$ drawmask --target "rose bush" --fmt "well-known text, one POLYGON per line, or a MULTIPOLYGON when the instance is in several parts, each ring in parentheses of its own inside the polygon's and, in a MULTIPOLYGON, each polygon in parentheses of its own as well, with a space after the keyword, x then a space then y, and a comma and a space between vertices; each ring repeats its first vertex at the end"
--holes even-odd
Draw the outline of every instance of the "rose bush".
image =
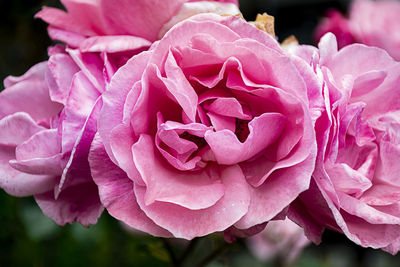
POLYGON ((400 24, 400 20, 399 16, 400 10, 400 4, 398 1, 382 0, 378 1, 362 0, 357 0, 351 4, 349 19, 344 18, 339 12, 332 11, 321 23, 316 30, 316 37, 318 41, 326 32, 333 32, 338 39, 339 47, 343 44, 346 45, 350 43, 362 43, 367 45, 379 47, 386 50, 395 60, 400 60, 400 36, 399 32, 400 24))
POLYGON ((257 226, 283 213, 288 205, 302 192, 308 188, 311 174, 314 168, 316 145, 307 92, 314 88, 318 80, 314 73, 285 54, 273 37, 237 17, 226 17, 209 14, 195 16, 176 25, 157 43, 148 51, 135 56, 117 71, 103 97, 103 107, 99 116, 98 134, 93 142, 89 158, 93 178, 98 186, 101 201, 111 215, 134 228, 154 235, 190 239, 229 228, 246 229, 257 226))
POLYGON ((338 51, 335 37, 330 33, 322 38, 318 49, 311 47, 298 47, 291 51, 306 60, 318 73, 323 82, 323 94, 325 101, 325 110, 318 119, 315 127, 318 145, 318 153, 316 167, 311 184, 310 189, 303 193, 291 207, 291 217, 305 228, 309 239, 319 243, 322 230, 326 228, 342 232, 351 240, 364 247, 381 248, 394 254, 399 250, 400 211, 399 206, 400 187, 399 180, 400 136, 399 97, 400 65, 382 49, 358 44, 349 45, 338 51))

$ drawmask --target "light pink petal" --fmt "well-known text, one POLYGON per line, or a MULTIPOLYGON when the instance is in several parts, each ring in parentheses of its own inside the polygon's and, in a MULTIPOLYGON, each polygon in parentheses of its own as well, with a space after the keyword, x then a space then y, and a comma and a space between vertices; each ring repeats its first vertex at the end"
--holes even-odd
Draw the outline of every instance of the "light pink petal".
POLYGON ((400 238, 397 238, 396 240, 392 242, 389 246, 383 248, 381 249, 393 255, 396 255, 400 249, 400 238))
MULTIPOLYGON (((49 118, 55 115, 61 110, 62 106, 59 104, 51 101, 48 88, 44 76, 44 68, 40 67, 32 67, 37 71, 41 71, 40 73, 30 74, 28 75, 27 79, 23 79, 2 91, 0 95, 0 119, 15 112, 26 112, 35 120, 49 118)), ((5 82, 9 84, 13 82, 5 82)))
MULTIPOLYGON (((243 19, 239 17, 235 16, 228 16, 226 17, 215 14, 207 13, 209 14, 202 14, 191 17, 190 20, 197 21, 210 21, 220 23, 226 26, 240 36, 241 38, 254 40, 274 50, 279 53, 284 53, 279 44, 273 36, 263 31, 261 31, 243 19)), ((215 38, 219 38, 216 35, 215 38)))
POLYGON ((60 41, 64 43, 73 48, 78 48, 81 44, 86 38, 82 35, 77 33, 72 32, 49 26, 48 29, 48 33, 51 39, 54 40, 60 41))
POLYGON ((397 240, 400 229, 400 225, 382 224, 372 224, 363 220, 358 217, 348 214, 344 213, 342 217, 336 216, 336 220, 341 222, 342 228, 347 237, 357 244, 358 244, 364 247, 383 248, 388 246, 397 240))
POLYGON ((28 80, 33 80, 37 79, 41 80, 42 79, 47 67, 47 62, 42 62, 35 65, 29 69, 26 73, 21 76, 18 77, 14 76, 8 76, 4 81, 4 86, 5 88, 10 87, 20 82, 28 80))
POLYGON ((235 227, 242 229, 248 228, 254 225, 269 221, 277 215, 290 204, 304 191, 309 188, 311 177, 315 164, 315 148, 311 148, 311 154, 302 162, 294 166, 276 171, 270 175, 266 181, 260 187, 250 187, 251 199, 248 212, 246 214, 240 221, 235 224, 235 227))
POLYGON ((44 158, 53 156, 60 153, 60 142, 59 144, 57 129, 52 129, 48 130, 45 130, 35 134, 23 143, 17 146, 16 151, 16 160, 25 160, 35 158, 44 158))
POLYGON ((43 193, 53 189, 57 182, 58 178, 52 175, 33 175, 21 172, 15 169, 9 165, 9 161, 15 159, 15 148, 11 146, 0 145, 0 187, 2 188, 9 194, 20 197, 43 193))
POLYGON ((99 135, 97 135, 93 141, 89 157, 90 164, 93 178, 99 189, 99 193, 102 203, 110 214, 114 217, 134 228, 156 236, 171 237, 171 234, 167 231, 156 225, 153 221, 148 218, 138 205, 133 190, 133 183, 122 170, 112 163, 108 156, 102 143, 99 135))
POLYGON ((105 90, 105 83, 103 71, 104 67, 104 62, 98 54, 94 53, 82 53, 78 50, 67 49, 67 51, 71 57, 81 70, 86 76, 97 90, 102 94, 105 90))
POLYGON ((400 203, 400 187, 389 185, 380 184, 376 184, 367 191, 360 197, 360 201, 372 206, 383 206, 400 203))
POLYGON ((145 185, 135 165, 133 160, 132 147, 137 140, 130 126, 124 124, 120 124, 113 129, 109 138, 112 151, 117 163, 120 168, 124 170, 129 178, 136 183, 143 185, 145 185))
POLYGON ((13 168, 21 172, 29 174, 40 175, 59 176, 63 171, 62 161, 62 157, 61 153, 56 155, 43 158, 37 158, 22 160, 10 160, 9 163, 13 168))
POLYGON ((331 71, 336 80, 340 83, 340 79, 346 75, 350 75, 354 77, 358 77, 360 75, 373 70, 383 70, 387 69, 396 65, 396 61, 387 54, 384 50, 374 47, 369 47, 364 45, 358 44, 354 44, 345 47, 337 53, 328 61, 325 64, 331 71), (343 60, 347 60, 351 58, 352 60, 345 64, 343 60))
POLYGON ((184 1, 182 0, 137 0, 133 6, 131 0, 125 0, 105 1, 100 1, 101 10, 103 11, 105 19, 107 23, 114 33, 137 36, 144 38, 152 42, 157 40, 158 34, 161 28, 178 10, 184 1))
POLYGON ((239 163, 249 159, 265 149, 279 138, 285 126, 285 118, 282 114, 276 113, 266 113, 253 119, 248 126, 250 132, 245 142, 243 143, 239 141, 234 133, 228 130, 226 130, 215 132, 210 131, 206 133, 205 138, 215 155, 219 164, 229 165, 239 163))
POLYGON ((396 1, 354 1, 351 7, 350 14, 350 20, 349 20, 351 29, 358 41, 365 44, 382 48, 386 50, 390 55, 398 61, 400 58, 400 54, 398 48, 398 44, 399 36, 397 31, 399 24, 398 15, 400 11, 400 7, 396 1), (383 16, 373 16, 377 13, 386 14, 383 16), (368 18, 374 18, 369 20, 368 18))
POLYGON ((243 120, 251 120, 252 116, 250 115, 248 110, 244 110, 244 107, 239 103, 237 99, 233 98, 226 98, 222 97, 220 98, 216 98, 211 104, 207 105, 207 104, 203 105, 203 108, 214 113, 216 113, 225 116, 236 118, 243 120))
POLYGON ((223 197, 226 186, 219 179, 219 174, 215 167, 211 167, 204 170, 189 173, 175 170, 169 166, 165 165, 154 145, 151 137, 147 135, 141 135, 137 143, 132 148, 133 158, 137 169, 146 185, 146 193, 144 197, 145 205, 151 205, 157 202, 164 202, 170 204, 178 205, 191 210, 198 210, 208 208, 212 206, 223 197))
POLYGON ((191 121, 195 123, 196 109, 198 102, 198 97, 194 89, 186 78, 180 67, 177 64, 176 60, 173 55, 171 51, 170 51, 164 65, 166 76, 166 78, 162 78, 162 80, 166 86, 169 91, 173 96, 191 121))
POLYGON ((338 47, 336 37, 331 33, 327 33, 327 34, 323 36, 319 42, 318 46, 320 54, 320 63, 321 65, 325 65, 327 63, 336 55, 338 51, 338 47))
POLYGON ((163 122, 162 114, 158 114, 158 131, 156 137, 156 146, 158 150, 170 164, 179 170, 185 171, 194 170, 201 159, 198 155, 193 157, 189 160, 193 153, 201 148, 195 143, 190 140, 191 137, 199 137, 200 141, 204 136, 205 132, 213 128, 197 123, 183 124, 171 121, 163 122), (189 134, 189 139, 186 139, 180 136, 182 134, 189 134))
POLYGON ((236 165, 220 169, 220 177, 225 189, 225 194, 216 204, 208 208, 199 210, 191 210, 175 204, 157 201, 150 205, 145 204, 146 187, 134 186, 135 193, 137 197, 138 203, 142 210, 157 224, 171 232, 174 237, 188 239, 192 239, 198 236, 203 236, 215 232, 225 230, 239 220, 247 211, 250 200, 250 196, 247 184, 239 167, 236 165))
POLYGON ((126 65, 119 69, 114 76, 107 90, 103 95, 103 107, 99 116, 99 121, 98 125, 99 129, 99 133, 104 143, 105 149, 115 163, 114 155, 111 150, 109 137, 113 128, 120 124, 123 120, 124 106, 127 96, 136 82, 140 80, 144 69, 146 67, 150 54, 147 52, 143 52, 129 60, 126 65))
MULTIPOLYGON (((170 80, 166 80, 162 75, 159 68, 153 64, 150 64, 146 69, 143 75, 140 86, 133 88, 136 90, 140 88, 140 94, 134 107, 131 113, 131 118, 130 123, 136 135, 145 134, 152 132, 155 134, 157 130, 157 114, 160 113, 165 117, 178 122, 186 112, 182 112, 182 108, 178 105, 173 97, 165 97, 166 94, 169 94, 168 87, 175 86, 170 80)), ((189 112, 196 108, 189 107, 186 102, 186 107, 189 108, 189 112)), ((182 100, 185 101, 189 99, 183 100, 186 97, 182 95, 182 100)), ((190 122, 191 119, 187 118, 190 122)))
MULTIPOLYGON (((203 15, 197 15, 185 21, 185 23, 179 24, 179 27, 174 27, 174 29, 168 32, 164 37, 157 45, 154 50, 151 62, 157 65, 157 66, 161 66, 168 53, 170 46, 177 47, 184 47, 189 46, 189 42, 192 42, 191 38, 187 38, 187 36, 197 36, 195 34, 204 35, 204 29, 207 29, 207 34, 212 36, 214 39, 218 39, 221 42, 232 42, 239 39, 239 35, 238 35, 229 28, 221 24, 214 21, 197 21, 191 20, 203 15)), ((219 17, 221 16, 215 15, 219 17)))
POLYGON ((160 31, 158 37, 161 39, 164 34, 175 25, 180 22, 194 15, 204 13, 213 13, 223 15, 236 15, 240 14, 237 1, 189 1, 183 4, 179 10, 175 14, 168 22, 166 22, 160 31))
POLYGON ((321 112, 325 107, 323 96, 323 87, 322 82, 319 76, 315 74, 313 68, 304 60, 297 57, 292 57, 292 60, 306 84, 310 110, 315 110, 316 114, 315 119, 319 117, 321 112))
POLYGON ((208 112, 207 115, 208 116, 215 131, 220 131, 227 130, 233 132, 235 132, 236 126, 236 119, 231 117, 222 116, 218 114, 215 114, 211 112, 208 112))
POLYGON ((46 129, 38 125, 33 120, 28 114, 22 112, 18 112, 11 115, 5 117, 0 120, 0 144, 8 145, 12 146, 16 146, 22 143, 27 140, 32 136, 37 133, 46 129))
POLYGON ((69 94, 72 81, 74 76, 79 70, 79 68, 68 54, 57 54, 50 57, 48 63, 48 73, 46 73, 46 78, 50 93, 50 98, 54 101, 65 105, 69 94))
MULTIPOLYGON (((262 88, 256 90, 252 90, 250 94, 244 94, 240 92, 238 98, 246 103, 251 103, 252 112, 267 113, 274 111, 283 114, 286 118, 286 123, 284 131, 281 135, 281 138, 269 149, 267 158, 277 162, 286 158, 294 149, 301 139, 305 137, 308 142, 313 142, 310 138, 314 134, 312 129, 307 129, 306 125, 311 125, 308 127, 312 127, 312 123, 308 107, 292 94, 276 87, 266 86, 262 86, 262 88)), ((301 161, 305 159, 308 154, 307 150, 303 148, 297 153, 294 154, 301 157, 301 161)), ((251 85, 256 87, 258 85, 251 85)))
POLYGON ((360 173, 350 167, 346 164, 335 164, 326 169, 326 170, 334 185, 336 190, 343 192, 350 195, 354 194, 355 197, 360 197, 365 191, 369 189, 372 185, 371 181, 366 177, 360 173))
POLYGON ((32 174, 51 175, 55 175, 57 176, 61 174, 63 168, 61 160, 60 145, 57 129, 53 129, 49 130, 44 130, 34 135, 27 140, 16 147, 16 159, 9 162, 11 166, 20 171, 32 174))
POLYGON ((111 53, 127 51, 132 50, 137 50, 143 48, 150 47, 151 43, 145 39, 139 37, 133 36, 118 36, 115 35, 111 36, 96 36, 88 38, 80 44, 79 49, 83 52, 104 52, 111 53))
MULTIPOLYGON (((240 163, 247 180, 251 184, 256 187, 261 185, 274 171, 285 168, 290 168, 295 165, 302 162, 311 155, 315 156, 314 151, 316 148, 315 134, 312 121, 305 107, 300 108, 297 103, 288 102, 283 105, 288 113, 286 116, 286 124, 285 129, 281 136, 280 140, 276 142, 261 155, 253 160, 240 163), (304 114, 304 118, 298 118, 303 114, 304 114)), ((284 95, 288 101, 291 97, 289 94, 283 94, 282 92, 279 94, 273 94, 265 99, 278 98, 283 98, 284 95)))
POLYGON ((362 74, 355 79, 354 82, 352 93, 352 97, 359 97, 368 93, 376 88, 383 83, 383 82, 387 76, 387 72, 382 70, 373 70, 362 74))
MULTIPOLYGON (((382 78, 378 77, 378 81, 371 80, 370 86, 374 85, 378 86, 368 92, 362 95, 355 97, 352 96, 354 102, 357 101, 361 101, 367 103, 366 108, 364 116, 367 117, 376 116, 376 114, 383 114, 389 112, 396 111, 400 109, 399 90, 397 90, 398 83, 400 79, 400 62, 395 62, 397 63, 393 66, 388 65, 385 69, 384 67, 376 66, 375 69, 378 72, 383 69, 387 74, 387 75, 383 82, 380 85, 379 83, 382 78)), ((372 75, 376 71, 372 70, 372 71, 367 72, 363 75, 361 77, 365 75, 372 75)))
POLYGON ((377 180, 381 181, 388 184, 393 185, 400 186, 399 173, 400 175, 400 167, 396 159, 400 156, 400 145, 390 142, 386 141, 382 141, 380 144, 380 155, 381 165, 379 165, 376 176, 377 180))
POLYGON ((68 12, 55 8, 45 7, 35 15, 36 18, 40 18, 52 26, 61 29, 88 36, 105 34, 109 31, 106 26, 101 11, 99 1, 87 1, 65 0, 62 2, 68 11, 68 12))
POLYGON ((361 219, 363 219, 367 222, 371 224, 400 224, 400 218, 379 211, 359 200, 344 193, 339 192, 338 194, 341 204, 341 208, 347 212, 361 219))

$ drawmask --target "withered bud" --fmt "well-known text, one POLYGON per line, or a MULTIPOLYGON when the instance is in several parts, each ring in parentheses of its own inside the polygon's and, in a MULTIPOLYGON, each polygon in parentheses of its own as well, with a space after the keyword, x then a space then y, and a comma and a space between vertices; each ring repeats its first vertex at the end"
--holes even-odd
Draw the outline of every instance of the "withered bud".
POLYGON ((268 33, 272 35, 273 36, 275 36, 274 23, 274 17, 267 14, 268 13, 264 13, 262 14, 258 14, 255 21, 250 23, 255 26, 259 29, 268 33))

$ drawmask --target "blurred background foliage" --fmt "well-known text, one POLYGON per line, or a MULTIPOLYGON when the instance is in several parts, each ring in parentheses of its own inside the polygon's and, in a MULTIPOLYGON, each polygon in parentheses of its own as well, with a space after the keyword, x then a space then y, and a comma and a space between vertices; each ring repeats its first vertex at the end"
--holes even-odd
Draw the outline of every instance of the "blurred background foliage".
MULTIPOLYGON (((130 233, 105 212, 96 225, 87 229, 78 224, 60 227, 42 214, 32 198, 19 199, 9 196, 0 189, 0 266, 155 266, 165 266, 173 262, 169 252, 170 248, 178 255, 183 255, 188 244, 182 241, 164 240, 150 236, 130 233)), ((0 0, 0 79, 2 80, 8 75, 21 75, 31 66, 47 58, 46 48, 52 43, 47 36, 45 23, 32 17, 43 5, 61 7, 58 0, 0 0)), ((266 12, 276 17, 276 33, 281 41, 293 33, 302 44, 313 44, 312 31, 328 8, 333 7, 346 12, 349 0, 240 0, 241 9, 246 19, 253 20, 258 12, 266 12)), ((319 246, 312 245, 306 248, 294 266, 307 267, 344 267, 348 266, 383 267, 400 266, 400 255, 392 256, 384 252, 358 247, 339 234, 328 231, 323 235, 323 243, 319 246)), ((185 260, 185 266, 194 266, 201 263, 211 251, 221 249, 221 256, 206 265, 211 267, 230 266, 279 266, 279 262, 262 263, 253 257, 242 240, 227 247, 220 235, 213 235, 195 241, 191 252, 185 260)))

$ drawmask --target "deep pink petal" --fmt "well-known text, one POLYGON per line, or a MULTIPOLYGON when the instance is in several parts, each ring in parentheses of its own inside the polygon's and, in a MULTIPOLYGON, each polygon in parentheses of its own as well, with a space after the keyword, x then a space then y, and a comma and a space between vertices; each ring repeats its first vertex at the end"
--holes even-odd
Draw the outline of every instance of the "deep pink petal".
POLYGON ((97 120, 102 104, 101 98, 98 98, 95 103, 92 109, 85 120, 82 128, 77 131, 76 139, 74 141, 72 149, 66 154, 70 156, 62 173, 58 188, 55 192, 56 192, 56 196, 65 188, 74 185, 90 182, 92 181, 90 174, 90 169, 88 161, 88 156, 91 144, 97 131, 97 120))
POLYGON ((98 223, 97 221, 104 209, 99 199, 97 186, 92 182, 84 184, 81 184, 77 186, 73 186, 65 189, 56 200, 55 198, 53 190, 43 194, 39 194, 35 195, 35 200, 45 215, 51 218, 59 225, 64 225, 68 223, 72 223, 76 221, 87 227, 90 225, 98 223))

